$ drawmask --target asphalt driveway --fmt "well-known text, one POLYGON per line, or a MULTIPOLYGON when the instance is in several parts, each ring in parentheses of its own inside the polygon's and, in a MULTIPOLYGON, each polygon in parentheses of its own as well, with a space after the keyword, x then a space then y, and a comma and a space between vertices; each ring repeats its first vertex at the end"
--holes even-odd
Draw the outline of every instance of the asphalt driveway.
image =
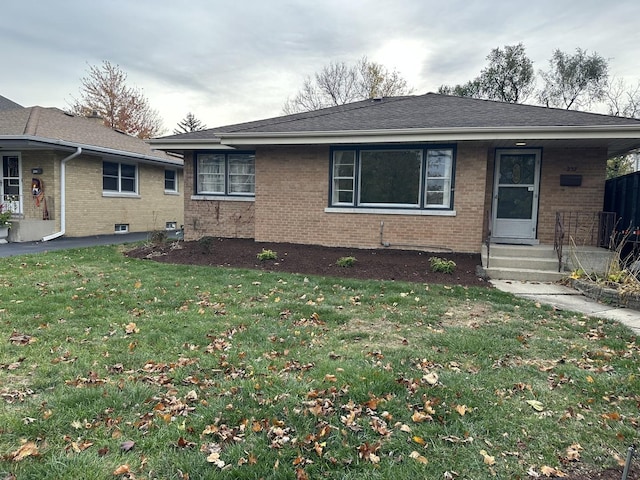
POLYGON ((81 248, 102 245, 122 244, 148 240, 149 234, 147 232, 105 235, 101 235, 85 237, 63 237, 45 242, 41 241, 0 244, 0 257, 7 257, 26 254, 31 254, 66 249, 81 248))

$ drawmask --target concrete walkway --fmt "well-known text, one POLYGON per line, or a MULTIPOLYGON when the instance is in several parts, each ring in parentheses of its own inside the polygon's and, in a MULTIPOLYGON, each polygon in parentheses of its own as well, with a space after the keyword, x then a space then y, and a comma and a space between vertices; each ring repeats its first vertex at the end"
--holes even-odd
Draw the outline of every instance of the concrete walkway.
POLYGON ((599 303, 583 295, 578 291, 572 288, 552 283, 545 283, 499 280, 490 280, 491 284, 499 290, 513 294, 519 297, 525 298, 555 307, 561 310, 574 311, 589 316, 609 319, 617 321, 627 326, 636 333, 640 333, 640 312, 625 308, 615 307, 599 303))

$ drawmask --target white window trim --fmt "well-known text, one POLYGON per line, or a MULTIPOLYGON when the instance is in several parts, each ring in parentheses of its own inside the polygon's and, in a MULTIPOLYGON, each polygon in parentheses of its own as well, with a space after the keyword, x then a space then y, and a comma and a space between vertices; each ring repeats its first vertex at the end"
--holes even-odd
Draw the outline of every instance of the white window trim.
MULTIPOLYGON (((363 151, 370 151, 366 145, 353 150, 336 148, 332 151, 331 160, 330 199, 333 203, 335 180, 342 177, 335 177, 335 152, 344 151, 355 151, 354 170, 357 174, 354 180, 354 187, 358 185, 358 194, 353 190, 353 204, 345 202, 336 202, 324 209, 326 213, 366 213, 416 215, 455 216, 456 212, 452 208, 451 199, 455 189, 452 184, 455 176, 455 163, 456 149, 454 145, 438 146, 433 145, 423 146, 406 145, 406 150, 421 150, 421 158, 419 192, 419 200, 417 204, 401 204, 359 203, 359 196, 361 192, 362 172, 362 163, 359 158, 363 151), (429 177, 424 168, 428 169, 429 150, 452 150, 451 163, 449 167, 449 175, 445 177, 429 177), (427 204, 427 187, 429 179, 438 180, 444 180, 448 186, 448 196, 445 204, 427 204)), ((400 147, 388 150, 402 150, 404 147, 400 147)), ((382 147, 381 151, 386 150, 382 147)))
POLYGON ((104 182, 104 164, 105 162, 117 164, 118 166, 118 190, 105 190, 103 187, 103 197, 140 197, 139 188, 139 171, 138 164, 132 163, 110 161, 108 160, 103 160, 103 167, 102 176, 104 182), (133 192, 129 191, 122 191, 122 176, 121 169, 122 165, 132 166, 135 170, 135 184, 133 192))
POLYGON ((456 216, 456 211, 444 208, 438 209, 421 209, 417 208, 413 209, 395 208, 394 209, 388 208, 345 207, 326 207, 324 210, 325 213, 361 214, 373 214, 396 215, 432 216, 456 216))
MULTIPOLYGON (((164 193, 168 195, 174 195, 179 194, 178 183, 179 178, 179 174, 177 169, 171 169, 165 168, 164 173, 168 171, 170 171, 174 172, 175 177, 174 178, 174 182, 175 186, 174 189, 169 189, 165 188, 164 193)), ((163 181, 166 182, 166 177, 164 177, 163 181)))
POLYGON ((255 202, 255 196, 241 195, 237 194, 231 195, 213 195, 201 194, 191 195, 190 199, 196 201, 201 201, 205 200, 214 201, 230 201, 251 202, 255 202))
POLYGON ((253 156, 254 170, 255 171, 255 153, 245 152, 201 152, 204 154, 211 153, 215 155, 224 155, 223 182, 225 192, 203 191, 197 191, 201 174, 198 166, 200 159, 197 153, 194 157, 195 181, 194 187, 197 192, 191 196, 191 200, 223 200, 254 201, 255 195, 255 173, 253 175, 254 179, 253 187, 254 193, 236 192, 229 192, 230 186, 230 179, 229 156, 236 154, 247 154, 253 156))

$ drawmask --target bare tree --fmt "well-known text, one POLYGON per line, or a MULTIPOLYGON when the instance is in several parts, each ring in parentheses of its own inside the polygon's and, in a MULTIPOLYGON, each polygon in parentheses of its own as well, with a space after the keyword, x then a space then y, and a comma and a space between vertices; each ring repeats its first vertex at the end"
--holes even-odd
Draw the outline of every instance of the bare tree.
POLYGON ((596 53, 589 55, 584 50, 577 48, 575 54, 571 55, 556 49, 549 63, 550 67, 549 71, 539 71, 545 85, 539 93, 539 99, 543 105, 571 109, 586 109, 594 102, 604 99, 608 82, 608 61, 596 53))
POLYGON ((324 67, 312 77, 306 77, 301 90, 292 98, 287 99, 283 107, 283 113, 290 114, 304 112, 381 96, 397 96, 411 93, 412 89, 408 88, 406 80, 396 71, 390 71, 381 64, 369 61, 365 55, 354 65, 349 65, 344 62, 332 62, 324 67))
POLYGON ((188 112, 185 118, 178 122, 177 127, 173 131, 174 134, 179 134, 199 131, 204 130, 208 127, 198 119, 197 119, 193 113, 188 112))
POLYGON ((608 114, 616 116, 621 116, 631 118, 640 118, 640 81, 634 86, 628 86, 624 80, 618 78, 609 82, 609 86, 605 93, 605 103, 608 109, 608 114))
POLYGON ((150 138, 161 134, 163 130, 162 121, 157 111, 151 108, 147 99, 139 89, 126 85, 127 75, 119 66, 104 60, 100 66, 90 65, 87 76, 81 78, 80 99, 74 99, 70 105, 72 113, 82 116, 91 116, 97 114, 103 118, 106 126, 140 138, 150 138))

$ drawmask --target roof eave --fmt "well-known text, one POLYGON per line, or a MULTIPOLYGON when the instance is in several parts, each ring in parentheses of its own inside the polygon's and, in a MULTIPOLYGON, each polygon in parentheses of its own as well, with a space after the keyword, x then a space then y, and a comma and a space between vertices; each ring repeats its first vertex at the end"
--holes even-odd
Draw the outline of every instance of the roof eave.
POLYGON ((615 126, 556 126, 534 127, 490 127, 443 128, 370 130, 287 132, 237 132, 220 134, 220 144, 224 146, 298 144, 378 143, 424 141, 442 142, 455 141, 485 141, 514 139, 535 140, 614 139, 612 138, 640 139, 640 125, 619 125, 615 126))
POLYGON ((183 160, 175 160, 132 152, 104 147, 61 140, 29 135, 0 135, 0 142, 4 141, 23 142, 32 146, 45 146, 68 150, 73 149, 82 148, 83 152, 91 154, 91 153, 110 156, 131 158, 141 162, 158 164, 164 164, 179 167, 183 166, 183 160))
POLYGON ((181 152, 189 150, 209 150, 213 149, 230 150, 234 148, 220 143, 220 138, 216 137, 211 138, 203 139, 167 139, 159 138, 146 140, 155 149, 166 151, 181 152))

